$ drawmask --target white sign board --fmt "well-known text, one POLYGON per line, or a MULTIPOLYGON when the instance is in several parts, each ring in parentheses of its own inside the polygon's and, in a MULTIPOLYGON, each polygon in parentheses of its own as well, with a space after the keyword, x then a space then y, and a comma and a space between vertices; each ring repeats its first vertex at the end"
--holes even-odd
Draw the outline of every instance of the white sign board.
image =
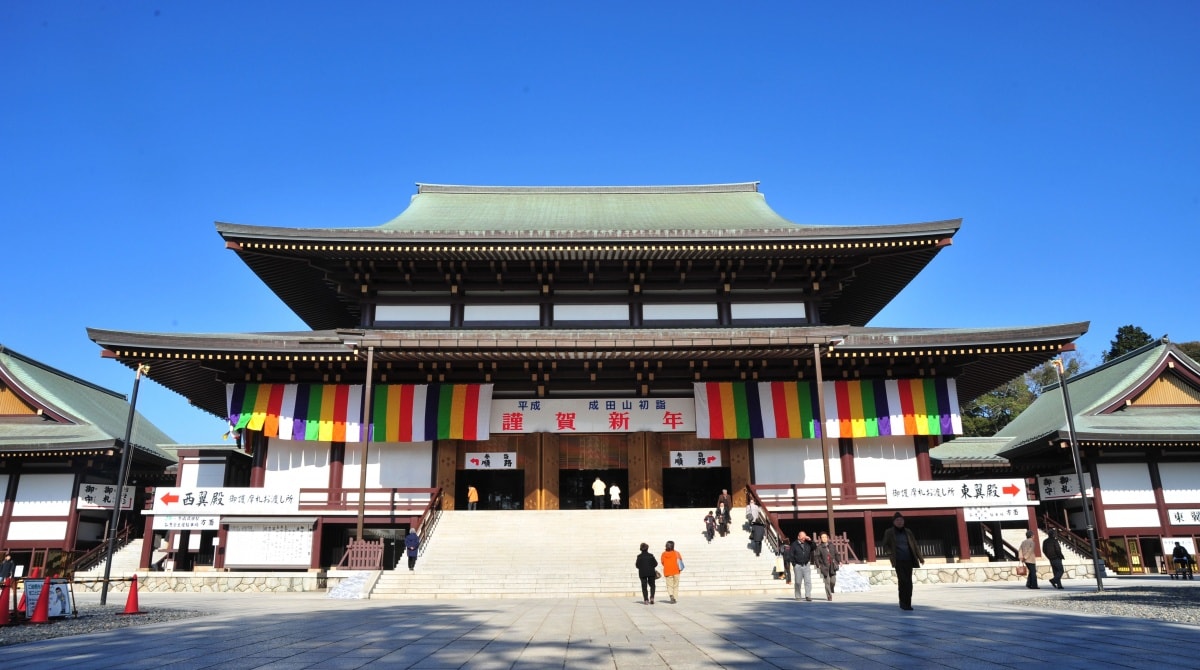
POLYGON ((154 530, 217 530, 219 526, 219 516, 183 515, 172 515, 160 514, 153 517, 152 526, 154 530))
POLYGON ((482 453, 466 453, 464 469, 471 470, 489 470, 518 469, 516 464, 517 458, 515 452, 484 452, 482 453))
POLYGON ((1200 525, 1200 509, 1171 509, 1167 512, 1170 525, 1200 525))
MULTIPOLYGON (((1080 497, 1080 489, 1076 475, 1072 474, 1058 474, 1056 475, 1043 475, 1038 477, 1038 492, 1040 500, 1050 500, 1076 498, 1080 497)), ((1093 496, 1090 473, 1084 473, 1084 481, 1089 497, 1093 496)))
MULTIPOLYGON (((48 598, 48 617, 66 617, 73 612, 70 587, 66 580, 60 579, 52 579, 49 594, 45 594, 48 598)), ((36 606, 43 593, 45 581, 42 577, 24 580, 25 593, 26 617, 30 618, 34 615, 36 606)), ((8 607, 8 602, 3 604, 8 607)))
POLYGON ((299 489, 284 490, 259 488, 201 487, 160 487, 155 490, 151 514, 198 515, 202 516, 223 515, 260 515, 293 514, 299 511, 299 489))
POLYGON ((1173 553, 1176 543, 1180 544, 1183 548, 1187 550, 1189 555, 1194 558, 1196 554, 1196 549, 1194 540, 1190 537, 1163 537, 1161 539, 1163 554, 1169 566, 1173 560, 1173 553))
POLYGON ((670 451, 670 467, 675 468, 695 468, 722 467, 720 450, 712 450, 708 451, 670 451))
POLYGON ((924 481, 914 481, 887 484, 887 497, 889 507, 912 508, 1011 506, 1028 504, 1024 478, 1009 478, 1007 479, 924 481))
POLYGON ((311 561, 313 534, 313 521, 300 521, 280 520, 275 522, 233 523, 229 525, 225 551, 225 566, 234 569, 262 569, 309 568, 311 561))
POLYGON ((490 418, 490 433, 495 434, 531 433, 538 432, 563 433, 694 432, 696 428, 694 398, 556 399, 493 399, 490 418))
POLYGON ((1028 519, 1027 507, 965 507, 964 512, 964 521, 971 522, 1006 521, 1016 520, 1023 521, 1028 519))
MULTIPOLYGON (((84 483, 79 486, 77 497, 77 509, 112 509, 116 496, 117 485, 108 484, 84 483)), ((120 504, 122 510, 132 510, 135 487, 125 486, 122 492, 120 504)))

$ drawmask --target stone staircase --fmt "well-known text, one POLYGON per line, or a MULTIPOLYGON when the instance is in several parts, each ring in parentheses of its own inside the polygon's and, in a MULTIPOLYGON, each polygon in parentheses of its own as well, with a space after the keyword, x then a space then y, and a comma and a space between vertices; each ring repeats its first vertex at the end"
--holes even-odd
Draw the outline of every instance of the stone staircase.
MULTIPOLYGON (((369 596, 374 599, 499 597, 504 598, 532 598, 582 596, 642 598, 634 563, 641 541, 650 544, 650 552, 658 559, 667 540, 673 540, 687 565, 680 581, 680 598, 697 595, 790 593, 791 586, 773 578, 774 556, 767 547, 758 558, 749 548, 748 535, 735 521, 733 532, 708 544, 702 534, 705 509, 673 509, 665 510, 445 511, 414 570, 410 573, 404 558, 394 570, 385 570, 369 596)), ((658 580, 659 597, 666 599, 665 580, 658 580)))
MULTIPOLYGON (((116 551, 113 556, 110 574, 111 578, 127 578, 138 572, 143 543, 143 539, 134 539, 116 551)), ((98 579, 103 577, 105 562, 102 558, 96 565, 86 570, 75 573, 76 579, 98 579)), ((157 561, 163 557, 163 552, 156 550, 152 556, 152 562, 157 561)))

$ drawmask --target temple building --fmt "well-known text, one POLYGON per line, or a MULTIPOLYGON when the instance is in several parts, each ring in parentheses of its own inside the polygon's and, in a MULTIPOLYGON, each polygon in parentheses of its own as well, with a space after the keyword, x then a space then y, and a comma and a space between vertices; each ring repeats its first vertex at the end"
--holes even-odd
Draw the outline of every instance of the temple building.
MULTIPOLYGON (((114 504, 121 503, 117 526, 121 545, 141 534, 144 489, 175 483, 175 477, 166 472, 175 465, 174 441, 138 412, 129 423, 130 399, 123 394, 109 390, 0 345, 0 494, 0 553, 10 551, 23 576, 31 576, 33 567, 60 575, 89 560, 88 550, 104 548, 105 532, 111 525, 114 504), (125 488, 116 486, 127 429, 132 448, 125 488)), ((100 552, 89 557, 94 564, 100 552)))
POLYGON ((1090 539, 1085 531, 1090 511, 1100 557, 1117 575, 1171 572, 1171 553, 1177 541, 1194 557, 1200 534, 1200 365, 1164 338, 1065 380, 1085 486, 1080 487, 1070 447, 1071 432, 1061 385, 1052 385, 1006 427, 990 438, 957 438, 932 451, 942 476, 961 476, 984 469, 1036 479, 1040 501, 1039 522, 1043 529, 1056 528, 1077 553, 1091 556, 1090 539), (1081 489, 1087 492, 1090 509, 1085 512, 1081 489))
MULTIPOLYGON (((217 454, 156 497, 151 515, 207 519, 218 527, 179 526, 201 554, 215 547, 214 566, 317 568, 337 563, 354 536, 397 540, 437 509, 465 509, 469 486, 480 492, 483 510, 579 510, 595 503, 592 486, 597 478, 621 490, 623 505, 633 509, 712 507, 723 488, 739 507, 756 496, 782 533, 834 521, 864 560, 876 559, 875 541, 896 509, 903 509, 949 562, 983 553, 970 509, 1002 505, 1022 523, 1034 519, 1037 497, 1020 479, 935 486, 930 450, 961 431, 958 406, 1055 357, 1088 328, 1086 323, 997 328, 891 328, 867 324, 951 242, 962 221, 860 226, 800 225, 770 209, 756 183, 691 186, 494 187, 421 184, 401 215, 377 227, 286 228, 217 223, 217 231, 233 252, 312 330, 258 333, 147 333, 89 329, 103 353, 128 366, 150 363, 150 377, 214 415, 228 419, 250 464, 244 482, 230 477, 217 454), (292 555, 264 559, 271 543, 253 539, 269 532, 294 544, 292 555)), ((951 305, 929 311, 952 316, 951 305)))

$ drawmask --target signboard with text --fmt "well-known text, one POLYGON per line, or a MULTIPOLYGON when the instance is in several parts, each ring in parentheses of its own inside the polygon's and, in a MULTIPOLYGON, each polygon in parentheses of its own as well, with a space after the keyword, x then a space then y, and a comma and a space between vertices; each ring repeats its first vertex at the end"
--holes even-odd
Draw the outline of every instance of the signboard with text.
MULTIPOLYGON (((117 486, 113 484, 84 483, 79 486, 77 497, 77 509, 111 509, 116 498, 117 486)), ((121 495, 120 506, 121 510, 132 510, 135 487, 125 485, 121 495)))
POLYGON ((1027 507, 964 507, 964 521, 969 522, 1012 521, 1028 521, 1027 507))
POLYGON ((160 487, 155 490, 151 514, 197 515, 201 516, 224 515, 261 515, 297 513, 299 509, 299 489, 284 490, 242 487, 160 487))
POLYGON ((463 469, 472 470, 486 470, 517 469, 515 452, 492 452, 472 453, 465 453, 466 460, 463 469))
POLYGON ((693 432, 696 428, 694 399, 690 398, 557 399, 556 399, 492 399, 490 433, 495 434, 532 433, 538 432, 559 433, 693 432))
POLYGON ((722 467, 721 460, 721 454, 719 450, 712 450, 710 451, 670 451, 670 467, 675 468, 691 468, 722 467))
POLYGON ((1191 508, 1193 509, 1171 509, 1167 512, 1170 525, 1200 525, 1200 509, 1191 508))
MULTIPOLYGON (((1043 475, 1038 477, 1038 492, 1040 500, 1048 500, 1077 498, 1081 495, 1078 479, 1075 474, 1059 474, 1055 475, 1043 475)), ((1089 473, 1084 473, 1084 482, 1089 496, 1092 496, 1091 478, 1089 473)))
POLYGON ((889 507, 914 508, 945 507, 978 507, 1023 506, 1030 504, 1027 499, 1024 478, 1003 479, 928 481, 915 481, 887 484, 887 497, 889 507))
POLYGON ((152 529, 157 530, 217 530, 219 526, 219 516, 181 515, 158 514, 153 517, 152 529))

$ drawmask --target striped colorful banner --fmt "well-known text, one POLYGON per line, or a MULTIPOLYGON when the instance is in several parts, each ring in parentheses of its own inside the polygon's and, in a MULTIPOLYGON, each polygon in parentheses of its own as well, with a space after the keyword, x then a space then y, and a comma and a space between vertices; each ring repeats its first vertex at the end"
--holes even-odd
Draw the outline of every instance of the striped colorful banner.
MULTIPOLYGON (((361 442, 362 385, 299 384, 246 384, 227 384, 228 421, 233 428, 260 431, 266 436, 282 439, 345 442, 361 442)), ((489 436, 489 419, 492 385, 384 385, 374 387, 375 400, 371 416, 373 441, 417 442, 438 439, 486 440, 489 436)))
MULTIPOLYGON (((825 432, 828 437, 841 438, 905 435, 949 435, 962 433, 955 380, 951 378, 927 379, 831 381, 824 382, 825 432)), ((802 438, 820 437, 818 403, 815 382, 701 382, 694 385, 696 408, 697 437, 704 439, 802 438)))

